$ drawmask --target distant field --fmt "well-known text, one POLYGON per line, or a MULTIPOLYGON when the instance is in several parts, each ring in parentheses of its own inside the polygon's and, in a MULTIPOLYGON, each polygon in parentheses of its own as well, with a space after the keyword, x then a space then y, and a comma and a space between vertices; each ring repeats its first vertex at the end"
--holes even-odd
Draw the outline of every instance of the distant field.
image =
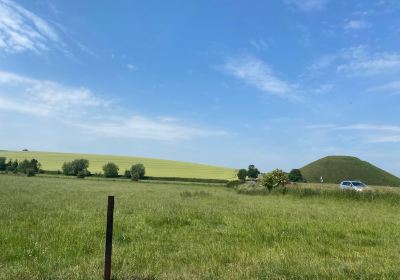
POLYGON ((28 152, 0 151, 0 156, 19 160, 36 158, 41 163, 44 170, 60 170, 63 163, 67 161, 71 161, 75 159, 82 158, 88 159, 90 162, 89 170, 92 172, 102 172, 102 166, 109 162, 114 162, 120 167, 120 174, 123 174, 124 170, 130 168, 132 164, 141 163, 145 165, 147 176, 164 177, 198 178, 201 179, 232 179, 236 177, 235 170, 231 168, 220 167, 193 163, 156 159, 121 156, 86 154, 59 153, 45 152, 28 152))
MULTIPOLYGON (((396 200, 379 197, 375 200, 359 200, 344 196, 313 196, 277 195, 255 196, 238 194, 233 190, 227 188, 184 184, 174 185, 134 183, 129 181, 83 180, 72 178, 38 177, 31 178, 12 175, 0 175, 0 279, 77 279, 86 280, 102 278, 106 205, 107 195, 114 192, 116 198, 113 259, 114 280, 174 279, 399 279, 400 273, 400 208, 396 200)), ((314 184, 313 189, 321 187, 314 184)))

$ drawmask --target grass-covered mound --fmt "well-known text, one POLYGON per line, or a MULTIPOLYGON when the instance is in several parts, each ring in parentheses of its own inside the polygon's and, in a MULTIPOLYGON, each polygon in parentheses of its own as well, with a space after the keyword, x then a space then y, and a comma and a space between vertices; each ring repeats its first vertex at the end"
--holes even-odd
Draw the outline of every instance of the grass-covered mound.
POLYGON ((300 169, 303 176, 308 182, 319 182, 322 175, 325 183, 338 183, 343 180, 360 180, 369 185, 398 186, 400 186, 400 178, 397 177, 365 161, 363 161, 355 157, 345 156, 328 156, 313 162, 305 166, 300 169))
POLYGON ((125 169, 129 169, 133 164, 142 163, 146 169, 146 176, 155 177, 169 177, 186 178, 209 179, 221 179, 228 180, 236 177, 236 173, 235 169, 216 166, 168 160, 138 157, 123 156, 107 155, 89 154, 61 153, 28 151, 24 152, 12 151, 0 151, 0 157, 4 157, 21 160, 36 158, 42 165, 42 169, 50 171, 54 171, 61 170, 62 164, 76 159, 83 158, 89 160, 89 171, 93 173, 98 172, 102 172, 102 166, 110 162, 117 164, 119 168, 119 173, 122 175, 125 169))

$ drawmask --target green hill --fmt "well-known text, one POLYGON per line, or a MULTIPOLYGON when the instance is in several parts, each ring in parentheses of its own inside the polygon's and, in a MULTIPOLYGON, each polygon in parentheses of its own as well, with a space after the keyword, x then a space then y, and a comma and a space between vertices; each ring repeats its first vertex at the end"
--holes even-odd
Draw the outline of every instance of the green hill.
POLYGON ((300 169, 305 179, 309 182, 320 182, 320 177, 323 176, 324 182, 327 183, 338 183, 343 180, 361 180, 368 185, 400 186, 400 178, 397 177, 365 161, 363 161, 355 157, 345 156, 328 156, 313 162, 305 166, 300 169))
POLYGON ((60 170, 63 163, 67 161, 71 161, 75 159, 83 158, 88 159, 90 163, 89 167, 89 171, 94 172, 102 172, 102 166, 109 162, 115 162, 119 167, 119 173, 122 175, 125 169, 129 169, 132 164, 141 163, 146 167, 146 176, 163 177, 198 178, 201 179, 232 179, 236 177, 235 169, 208 165, 176 161, 137 157, 105 155, 87 154, 60 153, 48 152, 43 152, 29 151, 25 152, 19 151, 0 151, 0 157, 4 157, 21 160, 36 158, 42 165, 42 169, 52 171, 60 170))

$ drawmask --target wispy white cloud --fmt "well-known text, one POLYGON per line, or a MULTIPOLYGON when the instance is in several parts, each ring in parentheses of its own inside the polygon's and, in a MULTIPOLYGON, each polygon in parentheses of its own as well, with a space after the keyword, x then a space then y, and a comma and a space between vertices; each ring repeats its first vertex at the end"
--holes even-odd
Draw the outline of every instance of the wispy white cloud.
POLYGON ((386 74, 395 72, 400 71, 400 53, 394 52, 390 53, 386 52, 371 52, 367 46, 362 45, 360 46, 344 49, 340 52, 339 57, 343 59, 343 63, 339 64, 336 69, 339 72, 345 73, 349 76, 369 76, 373 75, 386 74))
POLYGON ((358 124, 343 125, 327 124, 321 124, 311 125, 307 126, 307 128, 314 129, 320 129, 339 130, 350 130, 371 131, 377 131, 396 132, 400 132, 400 126, 392 125, 369 124, 365 123, 360 123, 358 124))
POLYGON ((47 119, 69 125, 101 137, 119 137, 137 139, 149 139, 163 141, 185 140, 197 137, 219 137, 228 134, 222 130, 206 128, 184 122, 170 116, 152 117, 129 113, 124 109, 117 106, 113 100, 98 96, 87 88, 79 87, 69 87, 53 81, 35 79, 8 72, 0 71, 0 110, 5 110, 47 119))
POLYGON ((0 48, 8 52, 14 53, 18 52, 31 51, 38 53, 49 49, 49 44, 60 46, 62 43, 56 30, 40 17, 29 11, 13 1, 9 0, 0 0, 0 48))
POLYGON ((373 143, 400 143, 400 135, 393 135, 391 136, 376 136, 370 137, 368 142, 373 143))
POLYGON ((77 41, 75 43, 76 45, 81 51, 86 53, 92 56, 97 57, 96 53, 83 44, 77 41))
POLYGON ((36 115, 53 116, 51 117, 70 115, 80 115, 86 111, 81 108, 104 108, 110 105, 111 101, 106 100, 96 96, 89 90, 85 88, 80 88, 68 87, 52 81, 34 79, 8 72, 0 71, 0 95, 3 109, 16 110, 20 112, 32 113, 36 115), (8 104, 8 106, 3 105, 8 104))
POLYGON ((130 70, 136 70, 137 68, 135 65, 131 64, 127 64, 126 67, 130 70))
POLYGON ((369 47, 364 45, 354 47, 346 48, 341 50, 337 53, 323 56, 316 60, 309 68, 310 71, 314 73, 321 73, 324 71, 334 71, 339 74, 343 74, 348 77, 354 77, 390 74, 400 72, 400 52, 372 52, 369 47))
POLYGON ((241 55, 228 58, 224 65, 221 67, 224 73, 226 73, 238 79, 251 86, 253 86, 259 90, 264 92, 270 94, 285 98, 295 98, 294 94, 293 94, 295 86, 288 83, 278 78, 275 74, 270 66, 261 60, 251 55, 241 55))
POLYGON ((393 81, 379 86, 375 87, 369 89, 370 92, 379 92, 395 94, 400 94, 400 80, 396 80, 398 81, 393 81))
POLYGON ((214 130, 185 125, 180 122, 180 121, 173 118, 164 118, 166 117, 154 118, 147 117, 140 115, 135 115, 125 120, 123 119, 117 121, 100 123, 95 125, 81 125, 86 131, 115 138, 124 138, 161 140, 170 141, 191 139, 197 137, 226 136, 227 132, 220 130, 214 130))
POLYGON ((321 10, 325 8, 329 2, 329 0, 284 0, 284 2, 286 5, 293 6, 302 11, 310 12, 311 11, 316 11, 321 10))
POLYGON ((349 20, 345 23, 344 28, 346 30, 357 30, 369 28, 371 25, 370 23, 364 20, 349 20))
POLYGON ((328 131, 336 131, 337 134, 340 131, 346 131, 347 136, 349 131, 351 135, 356 136, 354 133, 358 133, 357 137, 365 142, 370 143, 400 143, 400 126, 398 125, 372 124, 366 123, 361 123, 357 124, 344 125, 328 124, 322 124, 310 125, 306 127, 309 129, 328 131))
POLYGON ((257 40, 255 39, 251 40, 250 39, 250 43, 255 49, 260 50, 264 50, 268 49, 269 45, 269 44, 266 40, 260 39, 257 40))

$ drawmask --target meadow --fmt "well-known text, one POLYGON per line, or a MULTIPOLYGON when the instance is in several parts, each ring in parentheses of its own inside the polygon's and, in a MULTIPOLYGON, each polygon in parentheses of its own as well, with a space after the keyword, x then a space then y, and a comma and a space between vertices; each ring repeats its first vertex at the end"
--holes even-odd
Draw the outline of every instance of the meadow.
POLYGON ((0 157, 22 160, 36 158, 42 165, 42 169, 49 171, 54 171, 61 170, 62 164, 66 162, 81 158, 88 159, 90 163, 89 167, 89 171, 93 173, 103 172, 102 167, 109 162, 113 162, 119 166, 119 173, 122 175, 125 169, 129 169, 133 164, 142 163, 146 167, 146 176, 163 177, 175 177, 186 178, 209 179, 222 179, 227 180, 236 178, 236 173, 235 169, 223 167, 201 164, 177 161, 138 157, 108 155, 88 154, 65 153, 26 151, 0 151, 0 157))
MULTIPOLYGON (((103 271, 106 207, 107 195, 115 194, 115 206, 113 264, 113 279, 344 279, 398 279, 400 275, 400 213, 399 204, 382 196, 375 199, 355 199, 351 196, 329 195, 297 195, 289 193, 285 195, 243 195, 222 186, 193 184, 134 183, 126 181, 88 180, 37 176, 32 178, 2 174, 0 180, 0 279, 101 279, 103 271)), ((394 189, 393 197, 400 195, 394 189)))

